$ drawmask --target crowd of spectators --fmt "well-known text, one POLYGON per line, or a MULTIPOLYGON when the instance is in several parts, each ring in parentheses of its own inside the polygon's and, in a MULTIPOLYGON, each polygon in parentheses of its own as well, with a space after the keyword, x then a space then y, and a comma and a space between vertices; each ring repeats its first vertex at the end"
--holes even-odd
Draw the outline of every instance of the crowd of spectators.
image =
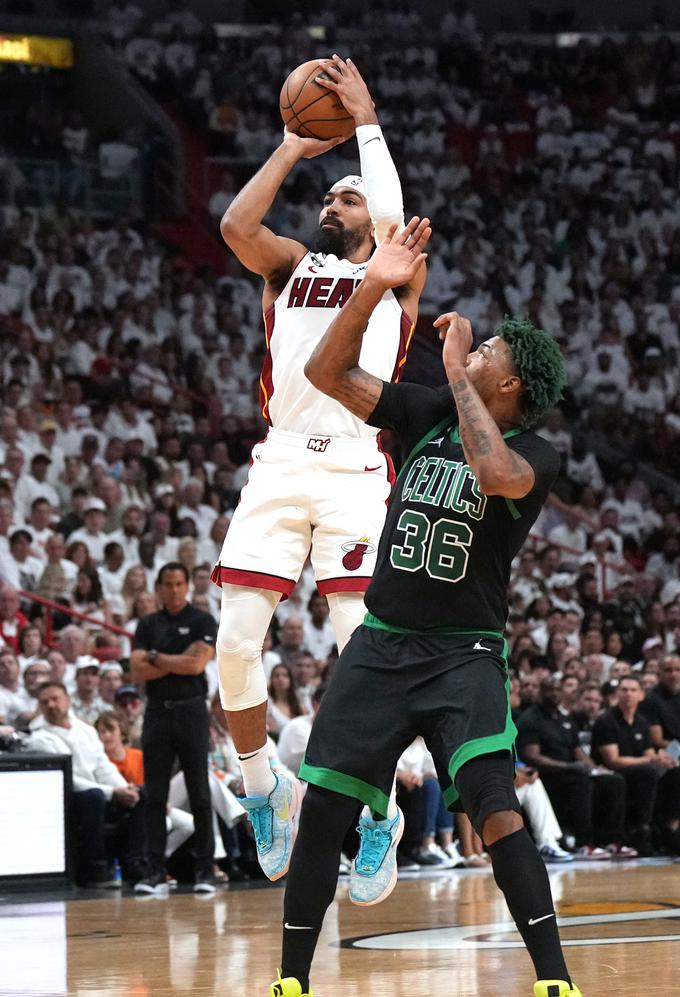
MULTIPOLYGON (((322 40, 311 37, 300 17, 290 16, 278 34, 262 37, 261 33, 219 37, 189 12, 156 22, 137 19, 133 35, 116 25, 114 44, 130 68, 161 101, 174 105, 211 137, 212 150, 232 158, 210 205, 215 218, 227 205, 244 177, 266 158, 279 140, 278 90, 287 73, 303 60, 328 55, 332 47, 348 50, 367 78, 401 175, 407 212, 430 215, 434 229, 422 311, 437 313, 453 301, 481 329, 492 327, 504 313, 526 312, 557 337, 567 356, 573 384, 566 409, 579 428, 595 428, 671 473, 678 471, 677 354, 678 347, 680 214, 676 203, 680 66, 676 43, 665 36, 647 42, 638 37, 561 47, 482 39, 464 2, 446 15, 435 37, 420 20, 417 9, 370 9, 356 27, 339 29, 330 13, 320 19, 328 35, 322 40), (406 30, 413 42, 405 47, 399 41, 406 30)), ((307 162, 289 180, 271 215, 275 230, 306 241, 314 227, 323 190, 357 158, 352 141, 327 156, 307 162)))
MULTIPOLYGON (((548 858, 563 860, 573 847, 587 857, 678 851, 677 743, 680 739, 680 517, 676 487, 646 473, 679 471, 678 366, 680 287, 675 114, 680 87, 680 59, 671 40, 586 43, 564 49, 481 39, 465 4, 456 4, 437 35, 405 47, 395 41, 406 28, 419 38, 417 9, 367 12, 351 54, 368 79, 402 177, 407 212, 430 213, 434 227, 423 313, 456 305, 483 335, 506 312, 526 312, 556 336, 568 360, 572 384, 561 410, 549 413, 540 431, 563 453, 562 474, 528 545, 513 566, 508 634, 520 752, 528 770, 517 776, 534 832, 548 858), (598 458, 591 445, 599 434, 634 459, 598 458)), ((134 216, 96 225, 78 211, 27 210, 17 196, 5 211, 0 246, 1 381, 0 468, 0 718, 10 728, 35 735, 46 719, 39 688, 47 678, 66 683, 69 716, 109 733, 113 762, 138 744, 145 697, 125 679, 131 637, 140 618, 157 608, 154 586, 159 567, 176 558, 190 570, 193 604, 219 617, 219 592, 209 578, 247 471, 250 447, 262 434, 257 382, 263 351, 258 283, 226 253, 223 275, 189 265, 134 216), (57 603, 51 619, 32 596, 57 603)), ((219 217, 243 179, 278 142, 277 90, 287 72, 305 59, 329 52, 294 17, 273 40, 247 36, 220 40, 180 5, 155 26, 123 2, 111 6, 111 43, 155 96, 209 129, 231 162, 209 210, 219 217)), ((307 570, 293 596, 278 608, 265 658, 269 678, 272 757, 295 769, 335 654, 326 601, 315 592, 307 570)), ((458 823, 459 852, 433 786, 430 760, 418 744, 399 762, 399 793, 410 817, 403 862, 486 865, 482 847, 464 822, 458 823)), ((272 224, 277 232, 308 240, 328 181, 348 172, 357 152, 351 143, 299 166, 273 207, 272 224)), ((215 706, 211 762, 218 784, 238 793, 238 767, 221 711, 215 706)), ((237 803, 219 792, 214 800, 221 841, 235 862, 245 846, 237 803)))
POLYGON ((92 187, 96 188, 102 199, 119 195, 122 204, 137 196, 138 187, 152 162, 152 151, 145 139, 144 130, 136 127, 120 130, 87 119, 75 102, 68 70, 47 69, 27 74, 22 67, 6 66, 3 70, 6 88, 12 87, 12 99, 5 101, 0 117, 3 127, 2 146, 0 150, 0 199, 3 204, 49 206, 55 203, 81 209, 92 204, 92 187))

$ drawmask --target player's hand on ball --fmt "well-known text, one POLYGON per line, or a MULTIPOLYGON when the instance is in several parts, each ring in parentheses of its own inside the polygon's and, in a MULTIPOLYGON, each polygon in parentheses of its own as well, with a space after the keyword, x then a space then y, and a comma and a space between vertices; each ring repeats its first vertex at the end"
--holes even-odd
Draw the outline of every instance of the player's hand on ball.
POLYGON ((310 159, 329 151, 336 146, 346 141, 349 136, 341 136, 326 140, 302 137, 290 131, 287 126, 284 130, 283 144, 295 151, 298 159, 310 159))
POLYGON ((332 59, 325 68, 325 73, 332 78, 316 77, 316 83, 336 93, 347 111, 355 120, 356 125, 377 123, 378 119, 374 109, 375 105, 365 82, 351 59, 344 60, 335 53, 332 59))
POLYGON ((432 232, 429 219, 414 216, 405 228, 400 232, 396 223, 391 226, 384 241, 380 244, 371 258, 367 270, 367 278, 379 283, 385 287, 397 287, 409 284, 426 260, 428 254, 422 251, 432 232))
POLYGON ((446 313, 438 317, 433 324, 435 328, 439 328, 439 338, 444 342, 443 353, 442 357, 447 374, 452 370, 465 366, 473 341, 471 322, 455 311, 446 313))

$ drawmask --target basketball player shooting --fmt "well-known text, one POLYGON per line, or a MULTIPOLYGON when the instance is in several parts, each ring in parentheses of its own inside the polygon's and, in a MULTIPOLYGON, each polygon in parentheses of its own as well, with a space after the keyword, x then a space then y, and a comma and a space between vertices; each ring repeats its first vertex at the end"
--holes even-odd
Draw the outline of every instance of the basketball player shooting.
MULTIPOLYGON (((471 323, 453 311, 437 319, 448 385, 438 390, 415 384, 388 384, 363 369, 362 331, 387 288, 410 281, 423 268, 429 224, 416 218, 398 235, 395 227, 372 256, 365 278, 314 351, 305 369, 311 381, 367 424, 400 432, 405 456, 390 502, 375 572, 366 595, 367 615, 341 654, 314 724, 300 773, 308 784, 285 894, 282 963, 278 980, 270 986, 270 997, 311 997, 310 967, 325 913, 335 894, 341 845, 360 801, 381 810, 390 791, 396 760, 417 735, 423 736, 433 756, 444 798, 451 809, 464 809, 491 857, 493 873, 537 970, 534 997, 582 997, 569 976, 561 948, 546 867, 524 825, 514 786, 513 744, 516 733, 509 707, 509 684, 504 637, 510 565, 537 518, 559 468, 559 454, 530 428, 546 408, 555 404, 566 381, 564 363, 554 340, 527 321, 508 319, 472 353, 471 323)), ((388 885, 396 876, 396 846, 388 821, 375 824, 370 842, 363 835, 359 874, 388 885)), ((500 974, 496 993, 507 992, 500 974)), ((452 973, 450 993, 459 993, 452 973)))
MULTIPOLYGON (((304 363, 365 273, 369 257, 392 224, 404 227, 401 186, 365 83, 351 61, 334 56, 319 83, 338 96, 355 123, 362 175, 340 178, 326 193, 312 246, 276 235, 262 223, 286 177, 301 159, 322 155, 344 139, 303 138, 286 129, 282 143, 233 201, 221 222, 222 237, 245 267, 264 278, 263 298, 267 351, 260 382, 263 415, 270 425, 265 440, 253 448, 251 469, 212 577, 223 589, 217 648, 221 700, 239 756, 246 797, 243 802, 252 824, 261 868, 274 881, 288 872, 301 798, 300 782, 270 769, 266 745, 267 688, 262 663, 263 641, 278 601, 292 591, 310 552, 318 590, 328 599, 338 649, 342 649, 364 614, 363 594, 370 580, 390 489, 390 467, 377 442, 377 432, 312 385, 304 375, 304 363)), ((423 268, 401 287, 386 290, 372 314, 364 339, 362 363, 377 379, 396 381, 405 359, 426 275, 423 268)))

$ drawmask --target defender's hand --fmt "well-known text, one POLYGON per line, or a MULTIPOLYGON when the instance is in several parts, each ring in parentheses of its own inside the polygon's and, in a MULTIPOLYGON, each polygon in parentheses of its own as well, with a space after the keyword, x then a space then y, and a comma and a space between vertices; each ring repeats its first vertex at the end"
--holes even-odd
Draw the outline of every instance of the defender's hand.
POLYGON ((320 85, 336 93, 347 111, 351 114, 357 125, 378 123, 378 118, 375 112, 375 106, 367 86, 361 75, 351 59, 343 60, 339 55, 334 54, 332 60, 324 67, 324 71, 330 76, 330 80, 320 77, 316 77, 315 81, 320 85))
POLYGON ((305 138, 297 135, 286 126, 284 130, 283 145, 291 150, 295 153, 297 159, 310 159, 329 151, 336 146, 346 141, 349 136, 323 140, 312 138, 305 138))
POLYGON ((435 320, 434 327, 439 329, 439 337, 444 343, 442 358, 447 374, 450 378, 450 372, 460 373, 461 368, 466 366, 467 358, 471 348, 473 339, 470 321, 454 311, 442 315, 435 320))
POLYGON ((432 232, 428 218, 420 219, 415 215, 402 232, 397 232, 398 227, 396 223, 391 226, 384 241, 380 244, 372 256, 367 269, 366 278, 387 288, 408 285, 426 260, 428 254, 422 251, 432 232))

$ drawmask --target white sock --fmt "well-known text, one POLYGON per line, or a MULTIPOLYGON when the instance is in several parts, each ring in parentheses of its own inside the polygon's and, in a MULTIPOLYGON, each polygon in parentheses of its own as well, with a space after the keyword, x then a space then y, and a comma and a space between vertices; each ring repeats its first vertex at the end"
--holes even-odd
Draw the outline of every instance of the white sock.
MULTIPOLYGON (((389 799, 386 819, 391 822, 397 816, 398 808, 396 802, 396 782, 394 782, 392 788, 389 799)), ((365 805, 361 816, 369 820, 377 820, 370 808, 365 805)))
POLYGON ((266 742, 261 748, 253 752, 238 756, 244 784, 245 793, 248 798, 267 796, 272 792, 276 784, 276 779, 270 764, 266 742))

